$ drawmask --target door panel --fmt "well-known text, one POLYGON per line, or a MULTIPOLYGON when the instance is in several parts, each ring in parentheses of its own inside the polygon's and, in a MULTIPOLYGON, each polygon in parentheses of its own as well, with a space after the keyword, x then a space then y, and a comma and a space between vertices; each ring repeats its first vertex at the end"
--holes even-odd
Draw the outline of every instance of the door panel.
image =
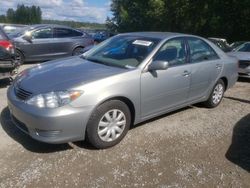
POLYGON ((141 114, 142 118, 159 113, 165 111, 170 108, 181 105, 186 102, 188 95, 189 88, 190 84, 190 72, 191 70, 189 64, 187 64, 187 52, 185 42, 182 38, 175 38, 166 42, 159 50, 154 56, 152 62, 156 63, 160 61, 167 61, 169 65, 168 70, 163 70, 149 71, 142 73, 141 78, 141 114))
POLYGON ((24 44, 23 42, 21 48, 24 52, 25 56, 30 60, 45 60, 50 59, 54 52, 53 50, 53 46, 52 29, 50 28, 43 28, 33 31, 31 34, 32 38, 31 41, 27 41, 25 40, 24 44))
POLYGON ((73 45, 78 38, 79 40, 80 35, 82 35, 82 34, 78 32, 78 33, 74 30, 67 28, 62 28, 58 27, 53 29, 54 33, 54 49, 56 53, 56 55, 60 57, 72 55, 73 45))
POLYGON ((185 75, 185 71, 190 72, 189 65, 181 65, 183 66, 172 67, 166 70, 158 71, 154 73, 148 72, 142 74, 141 79, 141 109, 142 117, 148 116, 158 112, 164 111, 172 107, 180 105, 186 102, 188 95, 190 80, 190 75, 185 75))
POLYGON ((188 37, 187 42, 189 46, 189 52, 190 56, 189 60, 190 64, 191 72, 190 89, 189 94, 189 101, 197 100, 200 98, 207 96, 210 89, 213 86, 214 82, 219 75, 222 68, 222 62, 219 58, 219 57, 211 47, 204 41, 198 38, 189 38, 188 37))

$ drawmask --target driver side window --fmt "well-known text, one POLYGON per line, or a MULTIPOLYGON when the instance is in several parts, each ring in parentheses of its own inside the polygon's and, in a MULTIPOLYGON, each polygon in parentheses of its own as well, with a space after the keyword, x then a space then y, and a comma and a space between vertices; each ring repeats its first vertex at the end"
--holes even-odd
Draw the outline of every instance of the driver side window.
POLYGON ((168 62, 170 66, 181 65, 186 63, 186 52, 185 43, 183 39, 179 38, 180 39, 173 39, 168 41, 162 46, 153 59, 155 61, 168 61, 168 62))

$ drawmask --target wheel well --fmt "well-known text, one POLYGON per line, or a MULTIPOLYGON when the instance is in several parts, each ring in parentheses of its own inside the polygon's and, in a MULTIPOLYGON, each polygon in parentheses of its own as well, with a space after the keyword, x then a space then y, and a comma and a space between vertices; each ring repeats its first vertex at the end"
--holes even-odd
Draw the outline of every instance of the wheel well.
POLYGON ((225 91, 227 89, 228 85, 228 81, 226 77, 221 77, 223 78, 219 78, 224 82, 225 86, 225 91))
POLYGON ((86 47, 82 46, 77 46, 75 47, 74 47, 72 51, 72 56, 74 52, 77 48, 83 48, 84 49, 86 47))
POLYGON ((125 103, 128 107, 130 111, 131 115, 131 124, 133 125, 135 118, 135 109, 134 105, 131 100, 125 97, 113 97, 115 98, 111 98, 103 102, 103 103, 111 100, 119 100, 125 103))
POLYGON ((78 48, 86 48, 83 46, 77 46, 73 48, 73 51, 78 48))
POLYGON ((21 50, 17 48, 16 51, 18 51, 23 57, 24 58, 25 58, 24 54, 21 50))

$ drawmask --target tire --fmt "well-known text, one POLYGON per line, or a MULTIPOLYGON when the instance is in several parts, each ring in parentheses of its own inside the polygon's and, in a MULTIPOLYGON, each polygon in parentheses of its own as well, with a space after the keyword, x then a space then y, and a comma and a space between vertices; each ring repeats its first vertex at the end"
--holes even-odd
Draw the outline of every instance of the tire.
POLYGON ((84 49, 83 47, 78 47, 74 49, 72 53, 72 56, 77 56, 82 54, 84 49))
POLYGON ((111 100, 102 104, 94 111, 89 120, 86 131, 88 141, 96 148, 100 149, 104 149, 110 147, 111 147, 119 143, 124 137, 128 131, 131 123, 131 115, 130 111, 128 107, 124 102, 117 100, 111 100))
POLYGON ((213 88, 213 89, 207 101, 204 103, 206 107, 210 108, 214 108, 218 106, 221 102, 222 101, 225 90, 225 85, 223 81, 223 80, 220 79, 215 85, 213 88))
POLYGON ((16 60, 18 65, 20 65, 24 64, 24 55, 22 54, 23 53, 18 50, 16 50, 16 60))

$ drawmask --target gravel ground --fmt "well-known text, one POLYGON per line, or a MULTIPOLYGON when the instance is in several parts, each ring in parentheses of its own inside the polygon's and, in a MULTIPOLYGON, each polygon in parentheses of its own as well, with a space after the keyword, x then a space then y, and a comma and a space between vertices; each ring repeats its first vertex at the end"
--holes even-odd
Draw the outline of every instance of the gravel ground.
MULTIPOLYGON (((208 109, 198 105, 188 107, 133 127, 122 142, 118 145, 112 148, 104 150, 96 150, 86 143, 81 142, 58 145, 51 145, 37 142, 21 132, 11 123, 6 100, 6 87, 2 83, 0 90, 0 123, 0 187, 6 188, 15 187, 157 187, 161 188, 188 187, 250 187, 250 80, 241 79, 233 88, 227 91, 221 105, 214 109, 208 109)), ((24 65, 27 67, 32 65, 24 65)))

